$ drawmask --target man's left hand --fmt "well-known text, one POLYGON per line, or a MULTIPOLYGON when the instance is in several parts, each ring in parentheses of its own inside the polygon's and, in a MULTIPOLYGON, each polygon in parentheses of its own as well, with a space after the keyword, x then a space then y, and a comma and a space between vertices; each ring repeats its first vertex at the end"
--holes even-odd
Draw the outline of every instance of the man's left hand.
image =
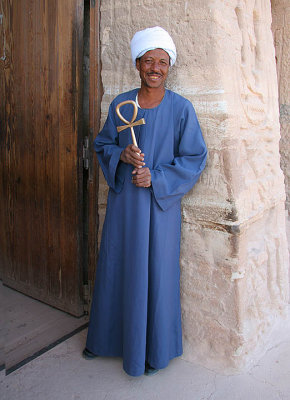
POLYGON ((144 167, 142 168, 135 168, 132 173, 132 183, 136 185, 136 187, 150 187, 151 185, 151 175, 150 170, 148 167, 144 167))

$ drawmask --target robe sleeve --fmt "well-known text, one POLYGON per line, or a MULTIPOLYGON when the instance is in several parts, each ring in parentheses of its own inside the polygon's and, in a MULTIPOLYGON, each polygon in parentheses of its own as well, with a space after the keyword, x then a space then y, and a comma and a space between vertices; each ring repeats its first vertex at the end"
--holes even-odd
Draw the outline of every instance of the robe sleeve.
POLYGON ((113 107, 111 103, 109 110, 108 116, 103 128, 100 132, 96 138, 94 142, 94 148, 97 154, 97 156, 107 183, 111 189, 118 193, 120 192, 123 186, 124 180, 124 175, 121 164, 120 159, 121 152, 123 151, 123 148, 119 146, 119 139, 113 115, 114 116, 113 107))
POLYGON ((197 118, 193 107, 189 101, 181 115, 179 123, 176 126, 179 131, 179 141, 177 151, 172 162, 158 165, 151 171, 151 177, 152 189, 155 199, 162 210, 166 210, 183 197, 183 195, 191 189, 197 181, 201 173, 205 166, 207 154, 207 150, 197 118))

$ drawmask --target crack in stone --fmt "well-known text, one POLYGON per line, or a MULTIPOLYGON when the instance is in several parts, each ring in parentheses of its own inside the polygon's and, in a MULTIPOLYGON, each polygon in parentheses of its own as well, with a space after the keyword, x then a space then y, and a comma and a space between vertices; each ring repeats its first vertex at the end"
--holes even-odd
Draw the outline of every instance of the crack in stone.
MULTIPOLYGON (((210 400, 215 393, 217 388, 216 387, 216 380, 217 376, 218 375, 214 374, 213 381, 214 388, 212 392, 207 396, 206 397, 204 396, 199 400, 210 400)), ((209 383, 207 383, 206 386, 207 387, 211 384, 209 383)))
POLYGON ((264 384, 262 385, 267 385, 274 389, 277 393, 279 397, 281 400, 285 400, 283 393, 272 383, 268 381, 265 379, 261 379, 255 376, 251 373, 249 373, 249 377, 251 377, 254 381, 264 384))

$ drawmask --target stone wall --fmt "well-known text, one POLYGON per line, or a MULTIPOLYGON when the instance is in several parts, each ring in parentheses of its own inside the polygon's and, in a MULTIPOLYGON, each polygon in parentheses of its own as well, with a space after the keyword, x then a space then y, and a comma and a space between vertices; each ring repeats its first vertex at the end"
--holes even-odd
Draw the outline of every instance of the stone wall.
POLYGON ((280 146, 281 160, 281 166, 285 175, 286 193, 286 208, 290 214, 290 154, 289 150, 290 146, 290 4, 289 0, 272 0, 272 26, 276 55, 277 72, 278 78, 279 96, 280 114, 281 136, 280 146))
MULTIPOLYGON (((285 232, 283 175, 279 166, 279 110, 273 39, 271 31, 271 0, 226 1, 212 0, 102 0, 101 5, 101 52, 104 93, 102 104, 102 120, 104 121, 110 101, 120 92, 139 86, 138 75, 131 63, 129 43, 135 31, 150 26, 160 25, 170 32, 178 49, 177 63, 171 70, 167 86, 189 99, 195 107, 209 151, 207 166, 199 182, 183 200, 183 217, 181 251, 181 284, 184 342, 184 358, 190 361, 197 361, 211 368, 221 368, 225 372, 237 370, 247 365, 267 348, 266 341, 270 331, 285 316, 288 296, 287 271, 287 248, 285 232)), ((101 175, 99 204, 100 216, 104 217, 106 198, 106 185, 101 175)))

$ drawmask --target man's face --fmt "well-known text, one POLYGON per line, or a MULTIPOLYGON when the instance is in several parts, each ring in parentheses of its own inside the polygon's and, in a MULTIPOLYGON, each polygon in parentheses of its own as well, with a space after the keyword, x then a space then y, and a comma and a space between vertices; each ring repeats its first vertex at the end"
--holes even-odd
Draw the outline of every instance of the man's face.
POLYGON ((153 88, 157 88, 164 87, 166 79, 168 74, 170 63, 170 59, 168 54, 162 49, 155 49, 147 52, 139 59, 136 60, 136 67, 139 72, 142 84, 148 87, 153 88))

